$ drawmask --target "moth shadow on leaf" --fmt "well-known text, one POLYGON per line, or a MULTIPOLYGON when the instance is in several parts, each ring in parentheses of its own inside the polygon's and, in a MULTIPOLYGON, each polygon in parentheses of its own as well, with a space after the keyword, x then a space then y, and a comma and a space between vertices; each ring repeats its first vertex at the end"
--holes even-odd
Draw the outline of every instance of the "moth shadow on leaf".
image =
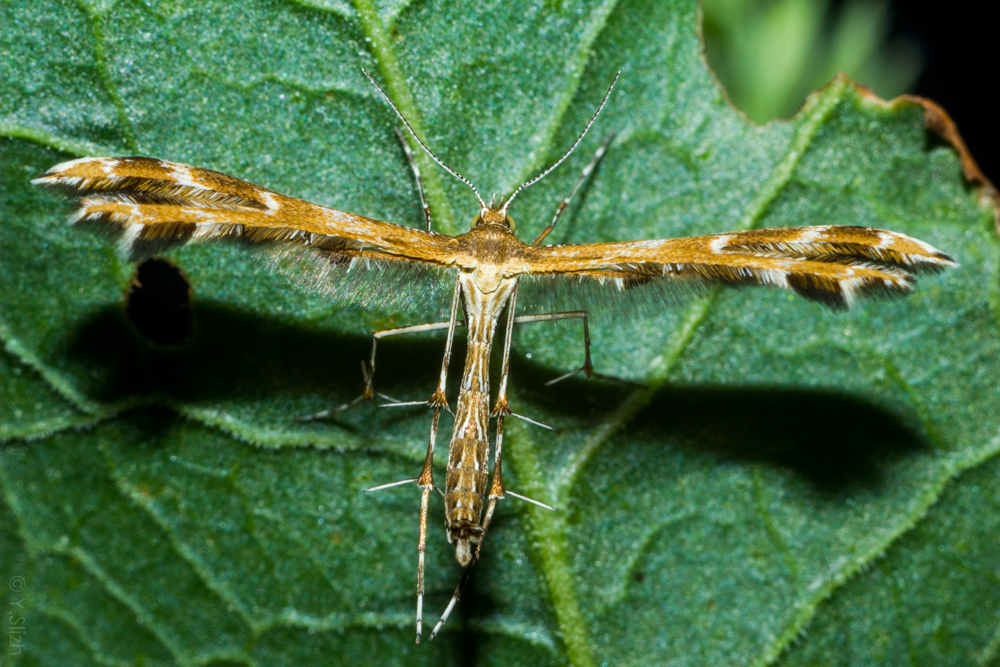
MULTIPOLYGON (((680 388, 664 388, 655 392, 650 401, 624 428, 624 435, 616 438, 615 448, 654 448, 657 460, 670 448, 688 457, 712 457, 719 465, 729 462, 759 463, 787 470, 811 484, 821 495, 846 496, 858 489, 876 490, 885 483, 888 470, 906 459, 932 453, 934 449, 914 417, 875 404, 863 398, 836 391, 774 387, 735 388, 696 386, 680 388)), ((607 419, 611 411, 624 400, 628 390, 605 383, 587 388, 588 382, 576 379, 550 388, 544 401, 551 409, 563 404, 605 405, 600 415, 592 408, 588 411, 598 420, 607 419)))
MULTIPOLYGON (((371 353, 371 337, 289 324, 287 320, 209 302, 195 302, 192 307, 193 331, 190 342, 177 348, 153 345, 140 334, 119 304, 103 308, 69 334, 69 354, 97 377, 91 398, 107 403, 157 396, 199 406, 231 401, 255 404, 281 403, 290 427, 295 416, 350 401, 359 395, 363 386, 360 362, 371 353)), ((825 493, 841 494, 858 485, 869 487, 881 485, 886 470, 898 460, 933 449, 923 434, 904 416, 851 395, 830 391, 770 387, 748 388, 690 387, 661 389, 625 428, 632 446, 672 447, 692 456, 710 456, 723 461, 759 462, 790 470, 825 493)), ((556 370, 512 357, 516 385, 526 401, 579 422, 597 425, 635 388, 612 382, 573 378, 545 388, 556 370)), ((405 400, 422 400, 431 394, 444 345, 440 335, 431 334, 403 340, 388 340, 379 345, 376 389, 405 400)), ((332 419, 329 427, 355 430, 367 411, 361 407, 352 415, 332 419)), ((379 422, 413 419, 412 409, 378 410, 379 422)), ((459 331, 452 361, 464 357, 463 337, 459 331)))
MULTIPOLYGON (((173 347, 155 345, 141 335, 120 305, 107 306, 96 312, 69 334, 68 355, 93 373, 92 398, 106 404, 146 397, 159 397, 195 405, 210 406, 216 402, 271 403, 288 412, 289 426, 296 416, 356 399, 364 387, 360 361, 368 359, 371 349, 371 336, 343 334, 329 329, 298 326, 279 318, 209 302, 195 302, 192 307, 193 332, 187 343, 173 347)), ((432 338, 379 345, 376 387, 379 391, 404 397, 430 395, 439 366, 442 343, 432 338)), ((332 420, 350 429, 354 419, 332 420)), ((406 410, 382 412, 394 412, 404 419, 406 410)))
POLYGON ((835 496, 850 495, 857 488, 875 489, 884 485, 887 470, 905 458, 932 451, 931 443, 901 416, 851 395, 832 391, 783 389, 763 387, 756 389, 697 388, 659 392, 636 424, 638 428, 655 423, 671 432, 680 448, 730 460, 764 464, 789 470, 809 482, 822 494, 835 496))

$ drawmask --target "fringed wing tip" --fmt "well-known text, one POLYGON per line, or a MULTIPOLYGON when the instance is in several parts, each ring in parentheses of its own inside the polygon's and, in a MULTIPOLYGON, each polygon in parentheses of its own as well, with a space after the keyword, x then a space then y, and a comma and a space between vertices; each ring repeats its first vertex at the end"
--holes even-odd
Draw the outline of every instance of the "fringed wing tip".
POLYGON ((767 228, 712 237, 710 244, 714 252, 721 255, 737 255, 774 260, 778 264, 785 263, 787 280, 769 281, 765 273, 761 282, 790 288, 805 298, 839 310, 849 309, 863 298, 907 295, 912 292, 916 275, 934 273, 958 266, 954 259, 924 241, 896 232, 866 227, 828 225, 824 226, 789 228, 767 228))
POLYGON ((817 284, 813 281, 814 277, 809 275, 798 275, 796 280, 789 280, 791 289, 800 296, 835 311, 846 311, 855 307, 863 300, 872 299, 905 297, 914 291, 914 279, 910 276, 899 272, 882 277, 848 278, 836 282, 834 286, 817 284))
POLYGON ((32 185, 42 186, 50 188, 60 189, 69 194, 77 191, 79 179, 68 179, 50 171, 45 174, 30 181, 32 185))
POLYGON ((844 311, 855 307, 861 300, 876 298, 892 298, 906 296, 914 290, 914 276, 902 270, 872 265, 837 265, 805 261, 783 260, 780 265, 770 268, 744 267, 734 270, 728 268, 722 272, 718 266, 713 267, 690 265, 680 272, 706 278, 706 285, 721 284, 739 288, 754 286, 772 286, 789 290, 804 298, 833 310, 844 311))
POLYGON ((714 236, 710 242, 714 251, 726 253, 751 254, 756 256, 795 259, 804 259, 837 264, 862 263, 902 270, 909 273, 935 273, 958 265, 953 258, 925 242, 901 233, 867 227, 839 225, 824 225, 808 227, 765 228, 714 236))
POLYGON ((47 170, 42 176, 32 179, 31 184, 61 188, 71 191, 78 190, 88 177, 94 177, 93 168, 88 169, 87 166, 99 163, 104 163, 98 170, 105 176, 111 174, 122 158, 94 157, 84 157, 56 164, 47 170))
POLYGON ((922 261, 919 259, 907 268, 915 273, 938 273, 951 268, 957 268, 961 266, 956 260, 949 255, 938 250, 928 245, 929 253, 926 259, 922 261))
POLYGON ((88 210, 85 199, 80 208, 68 218, 67 223, 107 241, 114 246, 117 255, 123 262, 139 262, 176 247, 180 247, 189 241, 194 231, 193 225, 163 225, 159 227, 147 227, 142 225, 130 224, 128 216, 120 213, 88 210))
MULTIPOLYGON (((141 261, 165 249, 163 244, 147 244, 136 243, 136 236, 142 232, 142 225, 130 225, 128 216, 113 212, 92 210, 90 206, 93 202, 89 197, 79 201, 77 209, 67 218, 67 224, 87 231, 113 244, 120 259, 130 262, 141 261)), ((70 196, 84 194, 88 188, 88 182, 93 180, 90 174, 94 168, 86 168, 95 163, 105 162, 103 166, 99 166, 100 171, 106 174, 112 173, 119 160, 115 158, 85 157, 56 164, 50 168, 42 175, 31 180, 31 184, 61 191, 70 196)))

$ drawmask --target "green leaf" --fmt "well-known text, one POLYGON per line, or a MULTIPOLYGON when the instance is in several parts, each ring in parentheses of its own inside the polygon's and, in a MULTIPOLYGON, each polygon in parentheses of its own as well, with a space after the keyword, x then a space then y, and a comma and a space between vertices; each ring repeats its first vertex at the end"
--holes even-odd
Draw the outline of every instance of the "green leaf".
POLYGON ((963 475, 942 494, 937 504, 914 530, 903 537, 863 575, 851 581, 820 610, 809 629, 809 641, 797 644, 782 662, 789 666, 828 663, 824 656, 839 655, 852 664, 905 665, 920 664, 967 664, 996 665, 1000 656, 1000 629, 996 623, 1000 612, 1000 554, 994 545, 1000 528, 1000 462, 995 457, 963 475))
MULTIPOLYGON (((999 433, 998 245, 986 188, 964 182, 959 154, 924 129, 924 109, 915 102, 884 104, 839 78, 813 96, 794 120, 753 127, 729 106, 702 59, 695 2, 501 3, 489 5, 315 2, 2 3, 0 13, 0 337, 4 342, 0 462, 0 581, 22 577, 30 642, 24 664, 180 665, 425 664, 727 664, 880 662, 934 654, 936 665, 996 661, 999 640, 994 510, 999 433), (68 203, 27 183, 54 163, 87 154, 145 154, 217 169, 305 199, 385 220, 419 225, 423 219, 389 111, 359 70, 373 71, 432 148, 486 192, 507 193, 560 155, 586 123, 618 68, 623 72, 608 107, 569 164, 523 194, 512 209, 524 239, 538 234, 604 135, 618 133, 605 161, 555 233, 554 242, 666 237, 775 225, 862 224, 910 233, 955 256, 962 267, 922 281, 910 299, 868 303, 845 315, 772 291, 722 292, 645 317, 604 316, 591 322, 597 370, 647 387, 577 379, 546 388, 544 382, 579 365, 583 353, 579 323, 526 326, 517 333, 511 373, 514 410, 559 428, 555 435, 515 421, 506 441, 510 488, 561 508, 554 514, 511 500, 502 503, 469 588, 443 635, 431 644, 412 645, 419 494, 405 487, 361 497, 359 489, 417 474, 430 420, 425 410, 358 407, 330 423, 297 424, 294 418, 356 397, 372 330, 435 318, 420 298, 401 306, 345 307, 229 247, 191 247, 168 255, 192 285, 195 337, 185 348, 150 346, 132 326, 123 308, 133 273, 104 243, 65 228, 68 203), (863 646, 842 654, 845 637, 863 646)), ((444 344, 430 333, 379 345, 379 389, 406 401, 429 397, 444 344)), ((471 193, 420 157, 439 231, 462 232, 476 213, 471 193)), ((460 574, 435 518, 429 524, 426 620, 442 611, 460 574)))

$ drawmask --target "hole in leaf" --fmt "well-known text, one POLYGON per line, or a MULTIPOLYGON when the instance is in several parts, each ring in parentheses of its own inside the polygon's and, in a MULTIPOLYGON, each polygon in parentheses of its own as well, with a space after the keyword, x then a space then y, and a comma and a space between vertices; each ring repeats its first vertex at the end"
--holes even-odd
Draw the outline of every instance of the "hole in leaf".
POLYGON ((142 262, 137 268, 127 299, 126 315, 141 335, 153 344, 163 346, 178 346, 190 341, 193 330, 190 285, 179 269, 166 260, 153 258, 142 262))

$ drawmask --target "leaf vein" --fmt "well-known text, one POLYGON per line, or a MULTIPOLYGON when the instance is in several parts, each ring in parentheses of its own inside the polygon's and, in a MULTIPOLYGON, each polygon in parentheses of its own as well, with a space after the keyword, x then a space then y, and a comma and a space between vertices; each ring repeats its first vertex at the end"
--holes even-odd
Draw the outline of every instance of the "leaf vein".
POLYGON ((73 637, 77 640, 78 644, 84 647, 95 663, 112 667, 130 667, 131 663, 125 661, 112 659, 102 655, 98 647, 90 639, 90 634, 70 615, 46 605, 41 605, 32 609, 32 610, 59 623, 68 628, 73 637))
POLYGON ((112 78, 105 51, 103 23, 103 16, 93 8, 78 0, 78 5, 88 19, 94 44, 93 49, 94 60, 101 82, 111 99, 122 127, 126 144, 130 150, 136 153, 140 152, 135 129, 128 115, 125 103, 112 78))
POLYGON ((648 552, 650 546, 657 537, 666 529, 696 517, 698 513, 691 509, 684 509, 653 523, 648 523, 648 529, 635 544, 625 565, 621 570, 622 576, 618 589, 595 609, 594 616, 603 615, 605 611, 624 601, 630 585, 635 581, 633 575, 637 564, 648 552))
POLYGON ((77 560, 85 570, 101 584, 110 596, 118 601, 132 612, 138 618, 142 619, 143 624, 153 636, 157 638, 178 664, 191 664, 190 658, 181 647, 178 639, 167 636, 150 612, 139 601, 129 594, 106 572, 97 563, 86 550, 77 545, 66 550, 52 549, 56 553, 61 553, 71 556, 77 560))
POLYGON ((583 32, 574 56, 570 61, 568 84, 559 97, 549 123, 543 130, 539 145, 542 150, 534 151, 534 158, 527 164, 517 179, 517 184, 524 183, 542 170, 549 152, 545 149, 550 147, 571 103, 575 98, 584 74, 593 43, 598 39, 607 25, 608 19, 617 5, 618 0, 606 0, 594 11, 591 21, 583 32))
POLYGON ((40 128, 0 120, 0 137, 26 141, 78 157, 91 156, 108 156, 113 154, 112 150, 87 141, 65 137, 53 132, 40 128))
POLYGON ((104 446, 101 447, 109 473, 116 487, 126 501, 130 501, 142 509, 164 533, 176 553, 181 557, 207 589, 216 595, 235 611, 242 621, 256 634, 258 627, 238 596, 232 593, 227 586, 222 585, 211 576, 210 570, 192 550, 188 548, 178 536, 169 522, 139 490, 133 489, 118 472, 114 462, 104 446))
POLYGON ((867 565, 880 556, 892 545, 917 525, 939 498, 949 484, 962 473, 975 467, 1000 454, 1000 428, 996 436, 980 451, 964 460, 951 460, 944 466, 940 475, 929 486, 926 492, 912 504, 912 509, 883 540, 855 558, 845 559, 842 566, 823 581, 811 587, 812 597, 796 607, 801 610, 786 626, 771 645, 763 649, 757 665, 772 665, 803 630, 814 615, 820 603, 867 565))
POLYGON ((762 522, 770 540, 781 556, 791 577, 794 589, 798 589, 801 580, 800 575, 801 570, 798 562, 778 528, 769 507, 766 492, 759 470, 754 470, 753 477, 753 486, 757 513, 762 522))
MULTIPOLYGON (((566 541, 566 512, 552 512, 530 505, 526 510, 529 530, 534 538, 536 562, 547 584, 551 601, 566 650, 569 663, 575 667, 586 667, 596 664, 587 626, 578 601, 566 541)), ((514 446, 510 447, 508 455, 515 465, 518 477, 526 494, 537 499, 547 500, 547 491, 534 443, 527 434, 527 430, 518 423, 514 423, 509 426, 514 446)))

